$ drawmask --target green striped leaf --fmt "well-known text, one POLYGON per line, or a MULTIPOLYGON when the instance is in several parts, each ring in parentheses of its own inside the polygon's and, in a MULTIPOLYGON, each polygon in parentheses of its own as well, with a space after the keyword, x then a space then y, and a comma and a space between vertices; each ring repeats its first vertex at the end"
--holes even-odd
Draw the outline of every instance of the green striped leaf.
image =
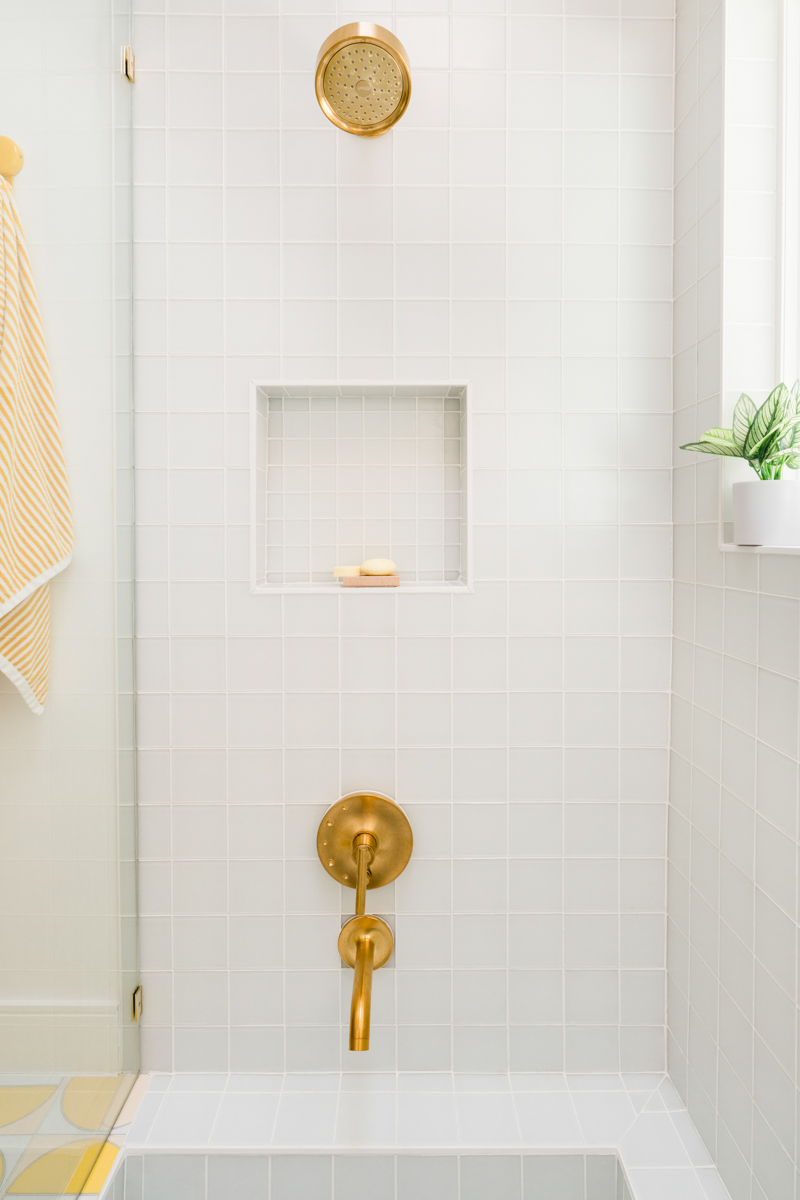
POLYGON ((782 420, 785 412, 785 406, 788 399, 788 391, 784 385, 780 384, 773 391, 757 411, 748 432, 743 449, 745 458, 756 458, 761 447, 772 438, 776 427, 782 420))
MULTIPOLYGON (((793 416, 785 419, 777 429, 775 435, 776 445, 771 448, 773 453, 779 448, 782 450, 787 450, 791 449, 793 445, 800 444, 800 416, 793 416)), ((763 453, 765 448, 761 448, 763 453)))
POLYGON ((739 398, 734 409, 733 418, 733 438, 743 449, 752 423, 756 415, 757 409, 755 404, 750 397, 742 393, 739 398))
POLYGON ((683 445, 679 448, 684 450, 710 454, 734 457, 743 457, 742 450, 733 440, 714 439, 709 441, 704 439, 698 442, 683 445))
POLYGON ((790 392, 787 404, 787 411, 792 412, 797 415, 800 415, 800 379, 794 383, 790 392))

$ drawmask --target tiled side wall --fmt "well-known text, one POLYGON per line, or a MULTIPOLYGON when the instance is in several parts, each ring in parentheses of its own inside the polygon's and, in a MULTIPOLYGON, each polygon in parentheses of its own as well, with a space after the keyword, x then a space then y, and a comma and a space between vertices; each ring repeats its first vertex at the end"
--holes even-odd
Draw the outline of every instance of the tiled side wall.
POLYGON ((664 887, 671 574, 670 488, 673 9, 671 0, 503 0, 416 0, 359 13, 308 0, 183 0, 137 0, 135 126, 140 834, 145 1066, 170 1070, 354 1069, 345 1047, 351 976, 339 968, 335 937, 353 896, 340 893, 315 859, 314 832, 325 807, 351 788, 382 788, 408 808, 417 843, 410 869, 375 905, 397 928, 395 964, 375 975, 373 1049, 357 1065, 374 1069, 656 1070, 664 1066, 664 887), (456 596, 250 596, 247 581, 247 408, 249 379, 469 380, 474 412, 475 594, 456 596), (337 25, 359 16, 391 26, 408 47, 415 85, 410 109, 396 131, 365 141, 334 131, 315 106, 312 74, 317 47, 337 25))
MULTIPOLYGON (((797 866, 798 678, 800 674, 800 558, 763 554, 718 552, 718 463, 675 452, 675 634, 669 858, 669 1071, 735 1200, 776 1199, 796 1195, 797 1034, 797 866)), ((770 198, 755 192, 774 164, 774 111, 759 102, 774 75, 777 4, 734 1, 699 6, 687 0, 677 15, 675 446, 720 421, 721 366, 727 394, 770 387, 771 355, 762 336, 772 321, 769 288, 770 198), (742 283, 722 325, 720 311, 723 39, 727 37, 727 129, 725 197, 725 270, 728 283, 738 271, 742 283), (748 87, 754 103, 745 111, 739 92, 748 87), (743 356, 743 344, 758 352, 743 356)))
POLYGON ((616 1155, 463 1155, 439 1156, 315 1155, 247 1156, 225 1155, 154 1155, 126 1157, 111 1186, 109 1200, 171 1200, 179 1194, 182 1200, 227 1200, 234 1195, 240 1200, 333 1200, 482 1200, 489 1195, 494 1200, 592 1200, 630 1200, 630 1191, 616 1155))

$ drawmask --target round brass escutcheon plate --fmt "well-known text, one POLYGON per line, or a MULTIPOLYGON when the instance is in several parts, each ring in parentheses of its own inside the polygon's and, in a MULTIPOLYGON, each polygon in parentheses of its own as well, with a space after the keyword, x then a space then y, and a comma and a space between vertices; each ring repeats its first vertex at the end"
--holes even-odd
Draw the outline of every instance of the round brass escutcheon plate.
POLYGON ((330 875, 342 885, 356 888, 357 866, 353 847, 356 837, 363 832, 372 834, 377 843, 367 882, 367 889, 382 887, 393 881, 403 871, 409 860, 413 849, 413 835, 408 818, 400 806, 387 796, 376 792, 355 792, 341 798, 327 811, 320 824, 317 836, 317 849, 320 860, 330 875))
POLYGON ((358 941, 368 936, 375 945, 373 964, 373 969, 379 969, 390 959, 393 948, 393 937, 391 929, 387 923, 380 918, 373 915, 364 915, 351 918, 342 928, 338 942, 338 948, 341 959, 350 967, 355 967, 358 941))

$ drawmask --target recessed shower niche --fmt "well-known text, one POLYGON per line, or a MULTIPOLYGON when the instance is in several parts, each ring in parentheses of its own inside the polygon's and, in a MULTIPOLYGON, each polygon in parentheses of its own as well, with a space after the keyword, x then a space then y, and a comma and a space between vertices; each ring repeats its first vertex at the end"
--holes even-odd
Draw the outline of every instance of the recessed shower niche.
POLYGON ((336 566, 358 565, 370 558, 390 558, 396 563, 401 588, 431 591, 471 590, 471 522, 468 389, 466 384, 307 384, 253 383, 251 397, 251 583, 254 591, 329 591, 341 588, 333 573, 336 566))

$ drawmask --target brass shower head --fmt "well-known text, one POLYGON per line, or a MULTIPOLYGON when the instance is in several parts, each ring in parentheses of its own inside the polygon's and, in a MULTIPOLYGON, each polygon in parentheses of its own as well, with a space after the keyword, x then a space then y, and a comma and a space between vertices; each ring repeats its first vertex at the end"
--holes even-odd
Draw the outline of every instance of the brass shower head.
POLYGON ((407 108, 411 92, 410 68, 404 47, 392 33, 381 26, 357 21, 341 27, 328 37, 321 47, 317 60, 315 83, 317 99, 326 117, 344 131, 366 137, 380 136, 398 121, 407 108))

